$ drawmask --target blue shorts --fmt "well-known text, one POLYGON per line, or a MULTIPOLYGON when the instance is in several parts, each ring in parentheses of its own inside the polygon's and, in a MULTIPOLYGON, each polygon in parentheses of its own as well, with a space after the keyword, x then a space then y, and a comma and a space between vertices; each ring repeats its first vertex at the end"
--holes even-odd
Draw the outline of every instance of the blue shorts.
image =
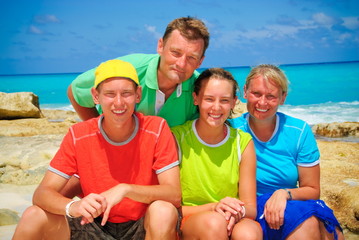
POLYGON ((260 222, 263 232, 263 239, 268 240, 277 240, 284 239, 302 223, 307 219, 313 216, 317 217, 321 221, 323 222, 326 229, 329 233, 334 233, 335 240, 337 240, 337 234, 334 228, 338 227, 341 231, 342 230, 339 223, 334 215, 332 210, 321 200, 308 200, 304 201, 294 200, 287 201, 287 204, 284 215, 284 223, 279 230, 275 230, 270 228, 263 216, 265 204, 272 194, 273 193, 269 193, 257 197, 257 216, 256 221, 260 222))

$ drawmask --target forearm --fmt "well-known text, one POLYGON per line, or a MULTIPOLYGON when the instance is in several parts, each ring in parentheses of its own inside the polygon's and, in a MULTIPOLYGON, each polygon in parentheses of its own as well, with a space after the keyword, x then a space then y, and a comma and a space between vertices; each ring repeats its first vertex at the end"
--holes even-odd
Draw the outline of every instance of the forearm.
POLYGON ((37 189, 34 193, 33 198, 33 204, 36 205, 50 213, 61 215, 65 215, 65 209, 66 205, 73 199, 65 197, 61 194, 49 188, 45 187, 42 187, 37 189))
POLYGON ((91 108, 84 107, 78 104, 75 99, 73 95, 71 85, 68 87, 67 94, 69 99, 73 107, 78 115, 83 121, 99 116, 99 114, 96 108, 95 107, 91 108))
POLYGON ((245 216, 246 218, 255 219, 257 215, 257 210, 256 205, 252 204, 246 204, 244 205, 245 209, 245 216))
POLYGON ((182 210, 183 216, 186 216, 195 214, 200 212, 209 211, 214 211, 216 203, 207 203, 209 204, 205 204, 197 206, 182 206, 182 210))
POLYGON ((161 200, 169 202, 173 204, 174 206, 179 207, 181 202, 181 192, 180 187, 176 187, 172 185, 149 185, 143 186, 145 185, 123 184, 119 184, 114 188, 117 188, 116 192, 121 192, 121 189, 124 189, 125 193, 124 197, 126 197, 136 201, 149 204, 156 200, 161 200))
MULTIPOLYGON (((320 197, 320 189, 318 188, 307 186, 303 187, 302 187, 291 189, 287 189, 290 191, 292 198, 292 200, 302 200, 319 199, 320 197)), ((288 193, 286 192, 287 199, 288 201, 290 197, 288 193)))

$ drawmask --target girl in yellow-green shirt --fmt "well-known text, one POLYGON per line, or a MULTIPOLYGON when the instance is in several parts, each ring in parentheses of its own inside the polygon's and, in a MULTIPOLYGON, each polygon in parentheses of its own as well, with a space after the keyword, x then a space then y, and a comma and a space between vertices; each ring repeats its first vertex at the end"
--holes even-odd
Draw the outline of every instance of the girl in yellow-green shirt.
POLYGON ((254 146, 250 135, 240 130, 234 129, 225 123, 235 105, 237 99, 236 94, 238 87, 237 83, 229 72, 218 68, 204 70, 195 82, 193 95, 194 104, 198 106, 199 118, 195 120, 189 121, 182 125, 171 128, 178 144, 182 193, 182 205, 183 217, 182 228, 183 239, 262 239, 262 232, 260 226, 254 220, 256 216, 256 162, 254 146))

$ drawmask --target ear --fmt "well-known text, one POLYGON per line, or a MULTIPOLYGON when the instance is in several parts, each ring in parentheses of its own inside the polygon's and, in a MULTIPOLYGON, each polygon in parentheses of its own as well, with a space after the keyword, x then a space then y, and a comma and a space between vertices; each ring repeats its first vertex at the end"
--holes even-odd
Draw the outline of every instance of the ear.
POLYGON ((202 63, 205 58, 205 56, 202 56, 202 57, 199 62, 197 68, 199 68, 200 67, 202 63))
POLYGON ((246 95, 247 89, 245 84, 243 87, 243 92, 244 96, 243 96, 246 100, 247 98, 247 93, 246 95))
POLYGON ((157 52, 160 56, 162 54, 164 45, 163 38, 161 38, 158 40, 157 48, 157 52))
POLYGON ((280 105, 283 105, 286 99, 287 95, 287 93, 283 93, 281 99, 280 105))
POLYGON ((136 103, 139 103, 141 101, 142 93, 142 87, 141 86, 137 86, 136 93, 136 103))
POLYGON ((192 93, 194 105, 198 105, 198 100, 197 96, 195 92, 192 93))
POLYGON ((97 89, 93 88, 91 88, 91 92, 93 100, 95 104, 100 104, 99 101, 99 94, 97 89))
POLYGON ((236 95, 233 100, 233 104, 231 108, 233 110, 235 108, 238 97, 236 95))

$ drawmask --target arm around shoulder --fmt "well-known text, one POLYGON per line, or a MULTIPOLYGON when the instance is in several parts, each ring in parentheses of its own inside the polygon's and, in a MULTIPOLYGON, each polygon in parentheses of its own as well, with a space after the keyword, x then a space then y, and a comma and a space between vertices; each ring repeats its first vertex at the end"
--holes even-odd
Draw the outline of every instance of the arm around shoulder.
POLYGON ((70 101, 70 102, 78 115, 83 121, 99 116, 99 114, 96 108, 94 107, 90 108, 79 105, 75 99, 72 90, 72 86, 70 85, 67 90, 67 94, 70 101))

